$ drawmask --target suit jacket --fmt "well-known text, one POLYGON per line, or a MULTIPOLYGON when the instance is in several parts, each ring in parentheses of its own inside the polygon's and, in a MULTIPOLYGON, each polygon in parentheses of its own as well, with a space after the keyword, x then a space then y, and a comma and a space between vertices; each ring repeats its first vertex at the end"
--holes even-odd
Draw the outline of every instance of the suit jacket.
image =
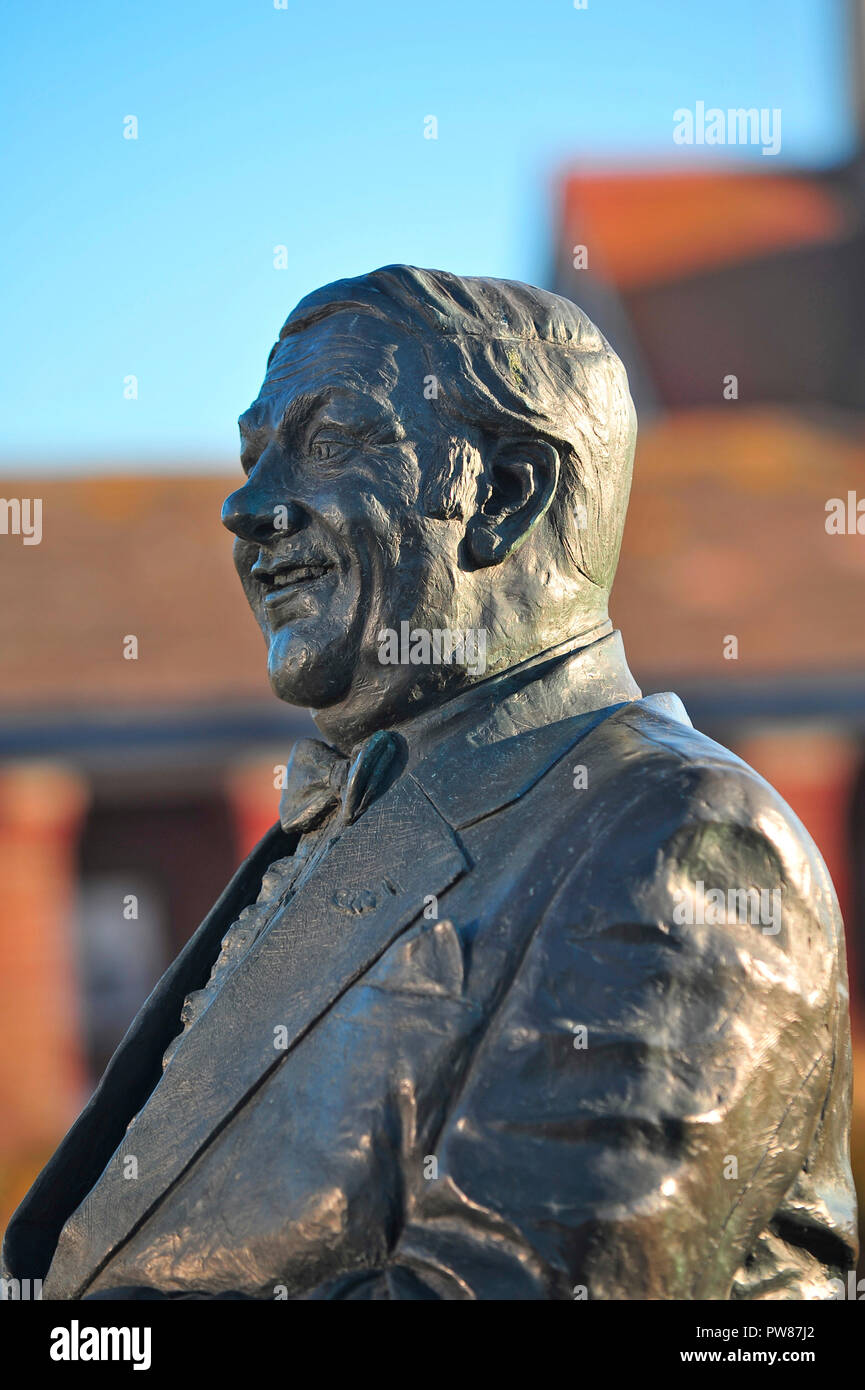
POLYGON ((4 1246, 9 1275, 45 1279, 43 1297, 190 1296, 313 1299, 649 1299, 826 1298, 855 1258, 855 1201, 848 1160, 850 1056, 843 929, 829 876, 810 838, 782 799, 740 759, 693 729, 675 696, 640 697, 615 632, 587 648, 486 684, 405 730, 406 765, 390 786, 339 839, 267 931, 251 947, 161 1072, 185 992, 203 985, 226 928, 256 895, 265 866, 293 848, 277 825, 256 848, 137 1016, 87 1107, 14 1216, 4 1246), (724 894, 725 912, 703 910, 710 893, 724 894))

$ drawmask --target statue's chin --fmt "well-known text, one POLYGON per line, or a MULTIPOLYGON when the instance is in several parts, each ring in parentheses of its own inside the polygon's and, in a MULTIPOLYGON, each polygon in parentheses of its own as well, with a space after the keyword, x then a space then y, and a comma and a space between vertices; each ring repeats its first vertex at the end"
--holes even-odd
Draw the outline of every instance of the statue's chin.
POLYGON ((272 643, 268 661, 268 679, 274 695, 284 702, 306 708, 327 707, 340 701, 349 692, 352 659, 331 649, 324 652, 312 649, 308 644, 287 643, 283 642, 272 643))
POLYGON ((326 685, 316 679, 313 671, 298 672, 281 668, 269 671, 269 682, 274 695, 283 702, 305 708, 315 708, 324 703, 333 702, 322 698, 326 685))

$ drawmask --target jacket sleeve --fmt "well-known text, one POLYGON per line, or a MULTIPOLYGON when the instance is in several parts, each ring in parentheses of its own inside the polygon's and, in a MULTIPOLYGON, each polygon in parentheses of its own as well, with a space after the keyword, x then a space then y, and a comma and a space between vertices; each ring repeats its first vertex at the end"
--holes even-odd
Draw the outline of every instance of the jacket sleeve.
POLYGON ((377 1274, 376 1290, 335 1296, 539 1299, 708 1299, 729 1297, 734 1277, 807 1159, 828 1093, 844 974, 840 917, 825 867, 802 826, 766 784, 736 759, 725 765, 680 765, 636 791, 604 826, 572 826, 584 845, 550 903, 451 1101, 433 1146, 438 1176, 416 1186, 389 1270, 377 1274))

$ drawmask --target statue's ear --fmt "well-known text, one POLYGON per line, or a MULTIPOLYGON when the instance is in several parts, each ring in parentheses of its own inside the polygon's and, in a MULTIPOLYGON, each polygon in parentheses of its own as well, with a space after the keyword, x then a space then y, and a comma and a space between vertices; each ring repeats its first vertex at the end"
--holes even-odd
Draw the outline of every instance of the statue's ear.
POLYGON ((558 451, 549 443, 540 438, 520 439, 509 438, 498 441, 486 455, 483 477, 479 479, 478 498, 483 500, 467 525, 466 544, 470 556, 479 567, 498 563, 516 550, 547 511, 556 493, 560 468, 558 451))

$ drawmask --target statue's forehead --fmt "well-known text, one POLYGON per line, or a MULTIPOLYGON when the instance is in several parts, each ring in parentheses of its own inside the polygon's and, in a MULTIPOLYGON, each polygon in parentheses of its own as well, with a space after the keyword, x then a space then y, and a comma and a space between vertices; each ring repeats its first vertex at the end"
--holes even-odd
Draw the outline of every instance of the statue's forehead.
POLYGON ((406 335, 366 314, 339 313, 298 332, 285 335, 274 348, 258 397, 240 418, 241 431, 246 435, 267 427, 274 428, 284 413, 301 397, 306 402, 322 402, 335 399, 365 401, 368 406, 385 406, 390 414, 395 409, 392 394, 399 377, 395 354, 407 350, 406 335))
POLYGON ((367 383, 371 389, 394 384, 396 380, 395 353, 408 347, 407 336, 398 329, 368 314, 355 312, 338 312, 317 323, 282 337, 272 352, 260 393, 262 396, 285 391, 319 389, 319 386, 367 383))

